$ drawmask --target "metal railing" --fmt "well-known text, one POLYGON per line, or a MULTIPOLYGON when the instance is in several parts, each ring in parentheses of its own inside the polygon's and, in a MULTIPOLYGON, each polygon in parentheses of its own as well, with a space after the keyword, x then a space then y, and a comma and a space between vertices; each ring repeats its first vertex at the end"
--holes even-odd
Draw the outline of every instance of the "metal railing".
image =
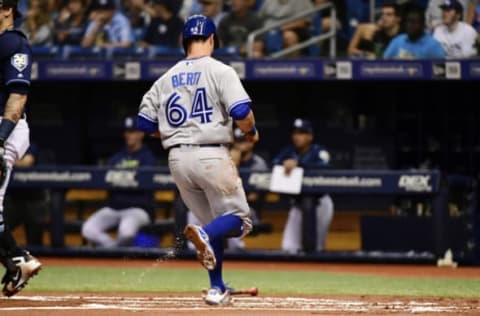
POLYGON ((376 7, 376 0, 370 0, 370 21, 371 23, 375 23, 377 10, 376 7))
POLYGON ((250 58, 254 57, 254 47, 255 39, 260 36, 287 24, 300 19, 309 17, 322 11, 330 9, 331 27, 328 32, 311 37, 307 40, 299 43, 293 46, 279 51, 272 54, 267 57, 276 58, 283 57, 295 52, 319 43, 326 40, 330 40, 330 50, 329 54, 331 58, 336 57, 336 36, 337 26, 336 22, 337 18, 337 14, 335 6, 330 3, 317 6, 313 9, 306 10, 289 18, 277 22, 269 26, 257 30, 249 34, 247 42, 247 56, 250 58))

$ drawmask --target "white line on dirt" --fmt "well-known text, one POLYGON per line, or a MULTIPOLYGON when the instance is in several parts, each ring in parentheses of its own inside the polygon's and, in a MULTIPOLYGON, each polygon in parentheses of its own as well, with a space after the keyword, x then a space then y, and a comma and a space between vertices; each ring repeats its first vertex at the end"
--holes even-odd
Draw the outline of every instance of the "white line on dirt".
MULTIPOLYGON (((120 310, 143 311, 201 311, 212 310, 212 308, 205 305, 200 297, 183 296, 173 297, 149 297, 95 296, 70 295, 60 296, 40 296, 18 296, 8 299, 0 299, 0 311, 50 310, 120 310), (23 302, 22 306, 9 306, 8 301, 17 302, 23 302), (48 306, 41 306, 40 303, 49 303, 48 306)), ((224 309, 251 311, 296 311, 327 312, 361 312, 388 311, 396 313, 402 312, 407 313, 456 313, 477 311, 480 315, 480 307, 474 307, 466 305, 453 306, 446 302, 425 302, 407 301, 375 302, 358 300, 338 299, 299 298, 291 297, 287 298, 273 297, 237 297, 232 306, 224 307, 224 309)))

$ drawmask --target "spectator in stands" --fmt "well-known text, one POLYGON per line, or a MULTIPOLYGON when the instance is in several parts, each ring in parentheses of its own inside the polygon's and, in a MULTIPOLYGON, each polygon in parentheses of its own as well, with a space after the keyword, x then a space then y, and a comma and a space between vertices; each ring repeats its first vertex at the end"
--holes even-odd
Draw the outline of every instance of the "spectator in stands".
POLYGON ((51 17, 49 13, 49 4, 48 0, 31 0, 29 8, 26 14, 26 17, 20 28, 23 31, 28 35, 29 39, 31 45, 48 45, 52 43, 54 34, 53 31, 53 22, 51 17))
POLYGON ((226 12, 223 12, 223 0, 198 0, 202 8, 202 14, 212 19, 216 26, 218 27, 220 22, 224 16, 226 12))
MULTIPOLYGON (((328 32, 331 28, 332 27, 331 14, 328 10, 325 10, 320 12, 322 20, 322 24, 321 22, 323 32, 328 32)), ((329 0, 312 0, 312 1, 315 6, 319 6, 319 5, 331 3, 334 4, 338 11, 338 6, 338 5, 335 3, 339 1, 329 0)), ((337 13, 337 21, 335 21, 337 26, 337 30, 340 29, 341 25, 338 19, 338 12, 337 13)))
MULTIPOLYGON (((447 0, 430 0, 426 12, 426 21, 428 29, 433 30, 437 26, 441 24, 443 19, 442 16, 442 11, 440 7, 442 5, 449 1, 447 0)), ((474 20, 476 8, 480 1, 480 0, 459 0, 464 10, 465 15, 463 16, 463 20, 468 24, 472 25, 474 20)))
POLYGON ((147 45, 152 45, 174 47, 180 47, 181 36, 183 28, 183 22, 176 14, 175 0, 153 0, 153 7, 155 14, 155 18, 153 18, 151 23, 148 27, 142 44, 147 45))
MULTIPOLYGON (((312 205, 316 208, 313 212, 316 216, 316 236, 314 236, 316 250, 320 251, 324 249, 327 234, 333 215, 333 202, 328 194, 322 194, 317 201, 310 201, 311 198, 300 195, 293 200, 293 205, 289 212, 287 222, 284 230, 282 242, 282 249, 290 253, 296 253, 302 250, 303 232, 303 224, 304 214, 307 210, 308 205, 312 205)), ((293 144, 283 149, 273 160, 273 165, 283 165, 286 174, 289 174, 295 167, 310 168, 327 168, 330 162, 330 154, 324 147, 313 143, 314 138, 313 127, 310 121, 302 119, 296 119, 293 124, 292 139, 293 144)))
MULTIPOLYGON (((238 128, 234 128, 234 144, 230 151, 233 160, 238 169, 245 169, 254 172, 268 171, 268 166, 265 160, 260 156, 254 152, 254 144, 246 140, 243 132, 238 128)), ((258 223, 258 218, 256 210, 261 196, 255 192, 247 192, 247 199, 251 208, 251 213, 253 224, 258 223)), ((228 245, 230 249, 244 249, 244 241, 238 238, 233 238, 228 240, 228 245)), ((233 0, 232 5, 233 7, 233 0)))
POLYGON ((94 0, 93 7, 93 11, 90 15, 90 22, 88 26, 82 42, 83 47, 101 46, 102 47, 129 47, 133 41, 133 36, 129 21, 126 16, 116 9, 114 0, 94 0))
POLYGON ((406 34, 401 34, 399 35, 391 41, 384 54, 384 58, 395 59, 416 59, 420 58, 441 59, 447 57, 444 50, 440 43, 429 34, 425 32, 425 15, 422 9, 414 7, 409 10, 406 15, 406 21, 405 26, 406 30, 406 34))
POLYGON ((476 55, 476 50, 475 46, 478 35, 474 28, 470 25, 461 21, 463 13, 463 8, 461 3, 457 0, 450 0, 445 2, 441 7, 443 14, 443 23, 435 28, 433 35, 433 37, 441 43, 446 52, 448 58, 468 58, 476 55))
MULTIPOLYGON (((23 224, 26 237, 27 245, 32 246, 41 246, 43 243, 43 235, 44 225, 47 221, 48 211, 47 200, 48 202, 48 191, 39 189, 12 188, 10 194, 6 197, 5 206, 5 219, 8 226, 13 230, 19 225, 23 224)), ((39 147, 32 143, 24 157, 19 160, 15 164, 16 169, 29 168, 33 167, 39 163, 39 147)))
POLYGON ((234 133, 234 143, 232 149, 230 150, 232 158, 235 164, 239 168, 243 168, 248 169, 252 171, 264 171, 268 169, 267 164, 263 158, 254 152, 254 144, 247 141, 242 132, 239 128, 235 128, 234 133))
MULTIPOLYGON (((92 215, 83 225, 82 230, 82 234, 84 238, 98 246, 111 248, 111 247, 131 245, 138 231, 144 226, 148 224, 154 219, 153 206, 153 195, 151 191, 136 191, 116 189, 110 192, 107 206, 103 207, 92 215), (118 231, 117 238, 113 239, 108 233, 109 230, 118 226, 118 231)), ((148 148, 143 144, 144 134, 136 128, 136 121, 134 117, 127 117, 125 120, 125 130, 124 135, 126 147, 109 159, 109 166, 119 169, 134 169, 143 166, 150 166, 155 165, 156 159, 148 148)), ((126 186, 125 179, 119 179, 120 183, 113 183, 113 185, 126 186)), ((135 182, 130 185, 135 186, 135 182)))
POLYGON ((130 22, 130 26, 134 29, 147 28, 150 24, 152 17, 156 14, 148 1, 144 0, 125 0, 125 14, 130 22))
POLYGON ((252 11, 256 11, 254 10, 258 9, 260 2, 265 1, 263 0, 245 0, 247 3, 248 8, 252 11))
POLYGON ((183 2, 180 10, 179 15, 183 20, 186 20, 189 16, 202 13, 202 8, 198 0, 183 0, 183 2))
MULTIPOLYGON (((278 22, 289 18, 301 12, 310 9, 314 9, 311 0, 283 0, 281 1, 277 0, 275 1, 264 1, 262 6, 260 8, 258 14, 266 27, 270 26, 278 22)), ((311 23, 311 19, 307 18, 303 18, 298 20, 288 23, 280 27, 283 39, 283 46, 286 48, 293 46, 306 39, 310 36, 309 27, 311 23)))
POLYGON ((85 14, 86 10, 86 0, 69 0, 66 5, 67 14, 60 17, 56 24, 55 31, 55 43, 62 45, 80 45, 82 41, 86 28, 87 22, 85 14))
MULTIPOLYGON (((246 55, 246 44, 248 36, 250 33, 262 27, 262 22, 250 9, 248 0, 231 0, 231 12, 224 17, 221 21, 218 28, 218 35, 221 42, 224 46, 234 46, 240 48, 240 52, 242 55, 246 55)), ((258 58, 263 56, 264 45, 262 41, 258 40, 254 43, 254 56, 258 58)))
POLYGON ((349 44, 348 51, 349 56, 354 57, 382 57, 385 50, 388 46, 392 39, 400 33, 401 21, 401 15, 398 6, 393 3, 387 3, 382 6, 381 12, 381 16, 377 23, 365 23, 358 26, 349 44))

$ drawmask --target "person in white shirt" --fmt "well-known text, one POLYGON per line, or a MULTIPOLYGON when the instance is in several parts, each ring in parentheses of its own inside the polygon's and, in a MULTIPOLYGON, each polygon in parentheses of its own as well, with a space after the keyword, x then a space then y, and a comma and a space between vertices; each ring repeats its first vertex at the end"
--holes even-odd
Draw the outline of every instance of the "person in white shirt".
MULTIPOLYGON (((442 23, 442 11, 440 7, 446 0, 429 0, 428 6, 426 10, 426 18, 427 26, 429 30, 433 30, 434 28, 442 23)), ((473 23, 476 9, 478 4, 480 4, 480 0, 457 0, 462 4, 464 11, 463 21, 470 25, 473 23)))
POLYGON ((477 53, 475 45, 478 34, 473 27, 466 23, 462 22, 463 8, 462 4, 457 0, 446 0, 443 5, 440 6, 443 12, 443 23, 435 28, 433 35, 434 38, 440 42, 444 49, 448 58, 468 58, 476 55, 477 53))

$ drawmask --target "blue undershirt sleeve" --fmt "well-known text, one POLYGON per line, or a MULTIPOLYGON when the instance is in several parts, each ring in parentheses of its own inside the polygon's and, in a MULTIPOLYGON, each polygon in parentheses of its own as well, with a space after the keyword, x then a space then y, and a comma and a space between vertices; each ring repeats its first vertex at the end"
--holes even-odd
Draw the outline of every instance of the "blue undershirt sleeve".
POLYGON ((232 108, 229 113, 231 117, 235 120, 242 120, 246 118, 250 112, 251 111, 250 107, 250 103, 241 103, 232 108))
POLYGON ((138 115, 137 120, 137 128, 149 135, 154 133, 158 131, 158 123, 148 120, 145 117, 138 115))

